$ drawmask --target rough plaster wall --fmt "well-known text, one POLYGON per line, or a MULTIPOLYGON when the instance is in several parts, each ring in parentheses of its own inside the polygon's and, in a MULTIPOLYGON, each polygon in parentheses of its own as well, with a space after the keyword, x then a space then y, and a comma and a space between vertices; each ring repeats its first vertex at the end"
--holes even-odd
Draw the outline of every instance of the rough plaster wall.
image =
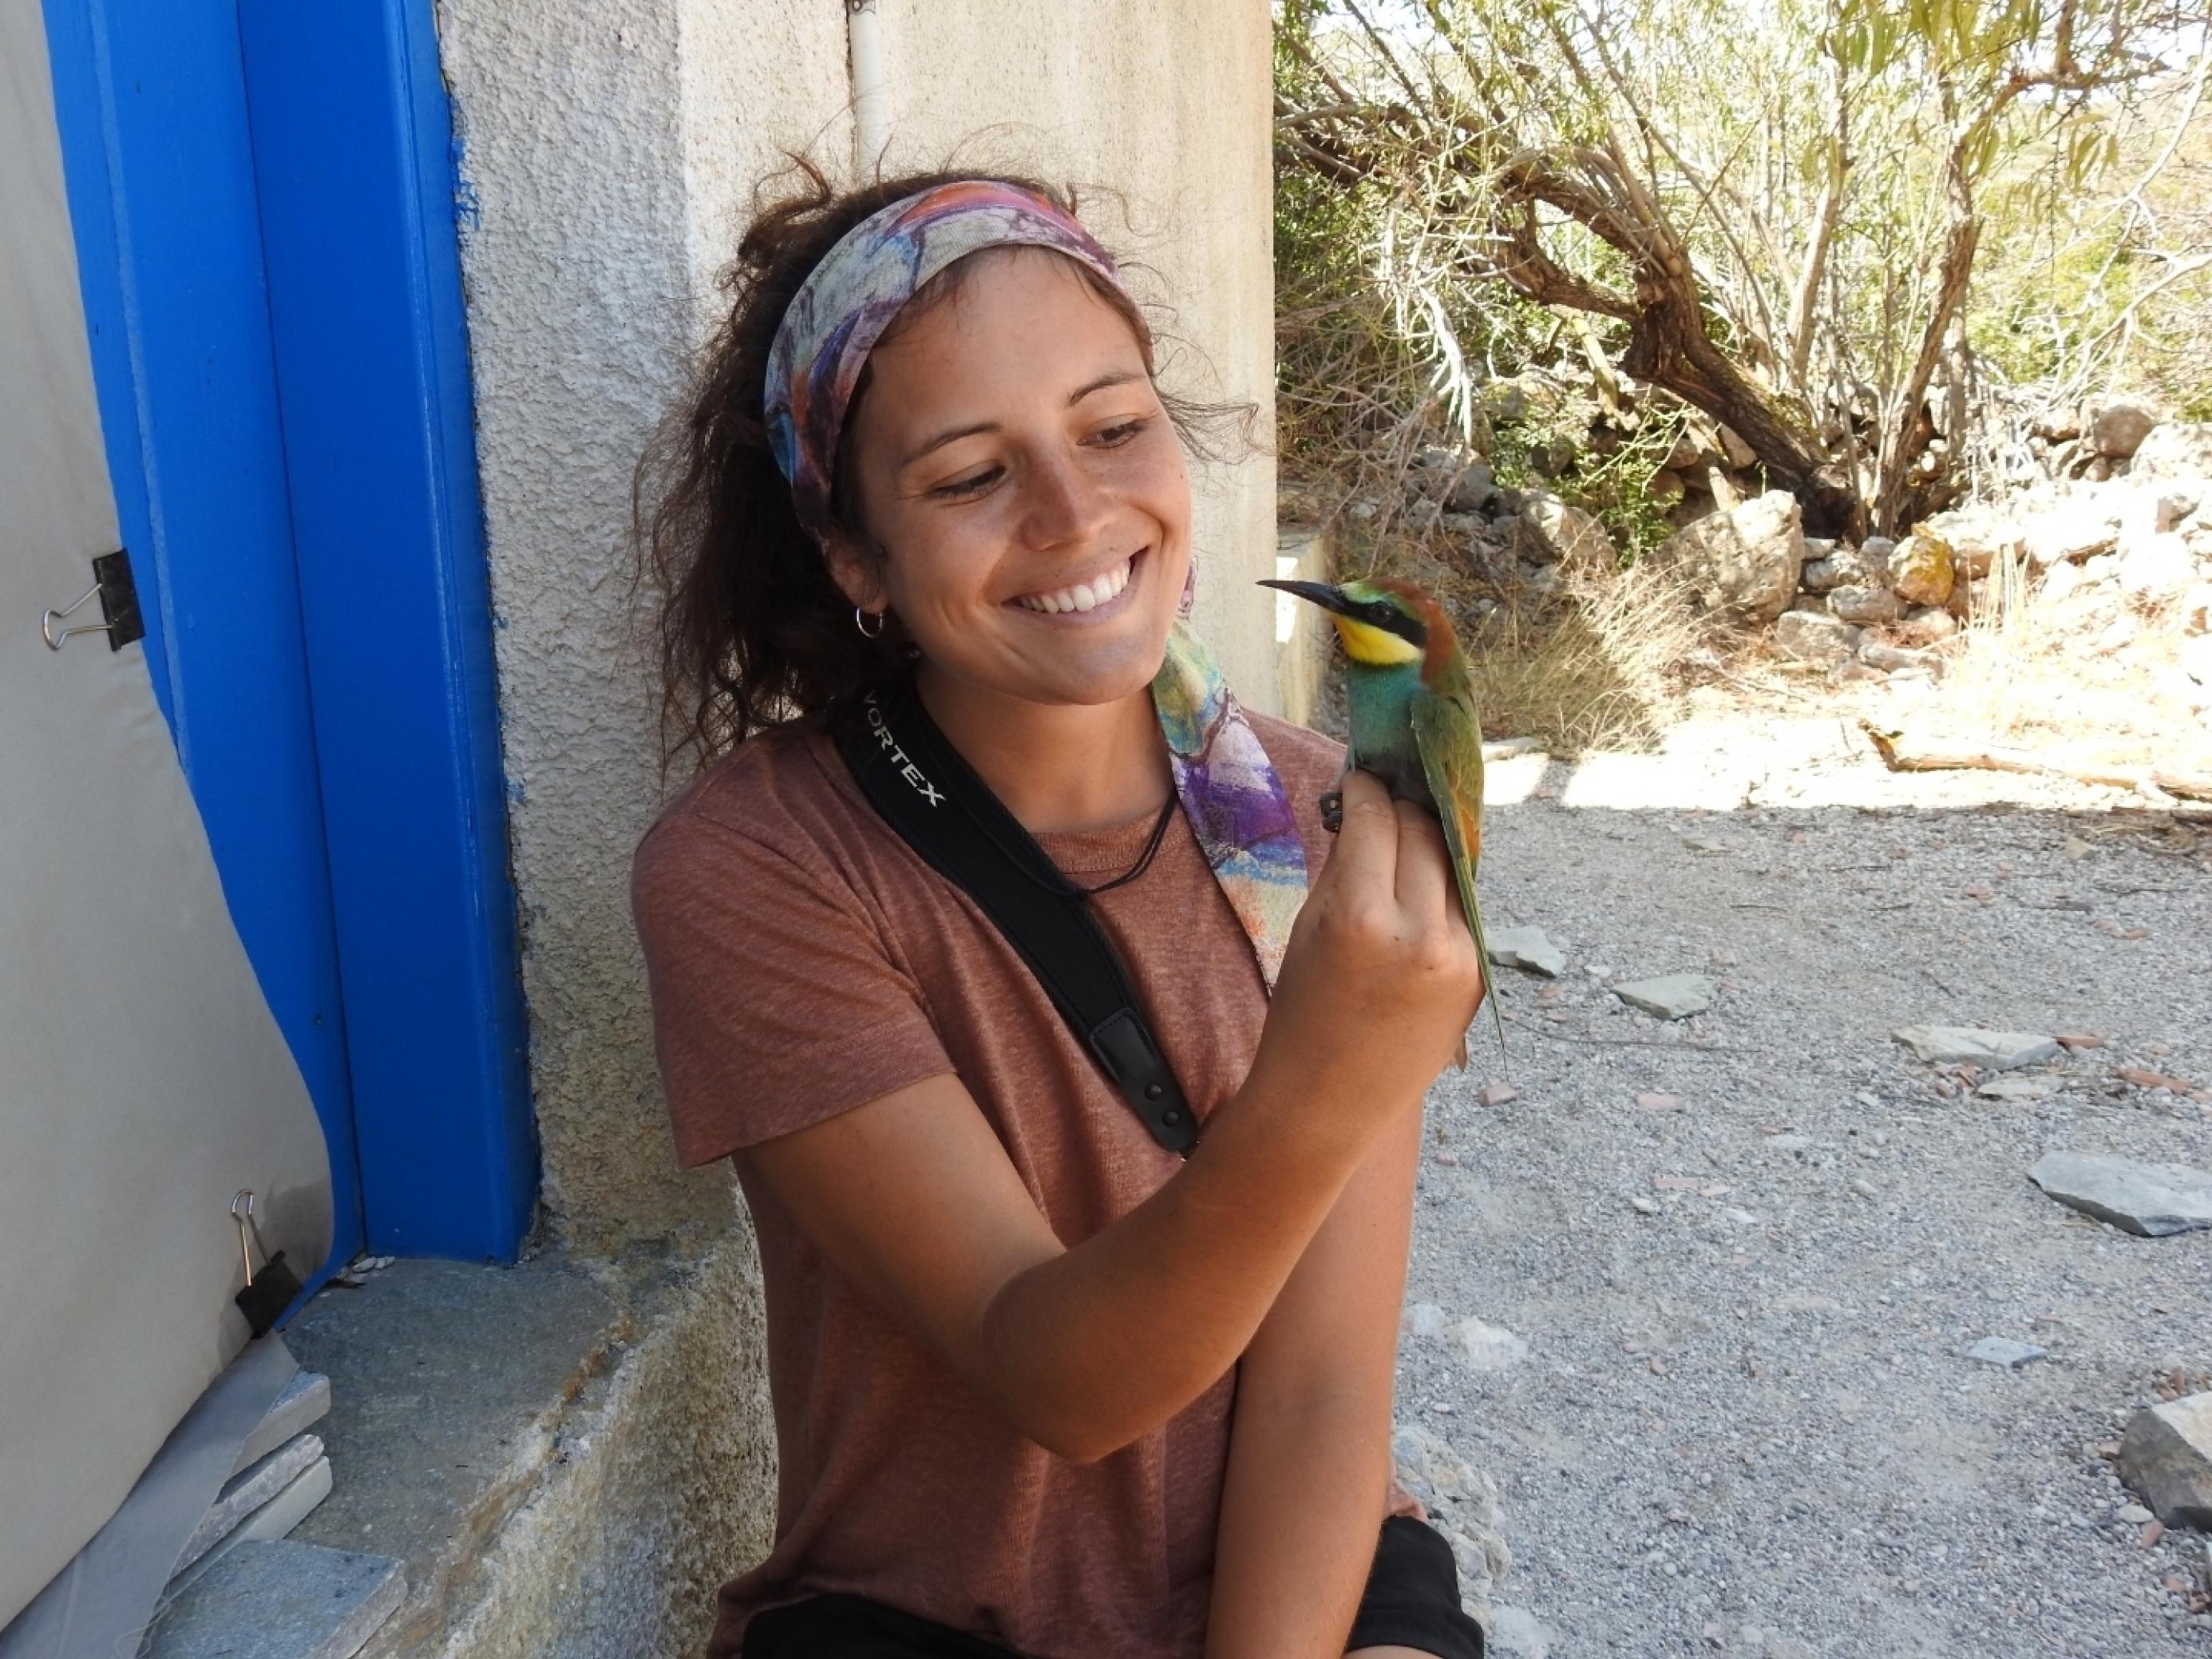
MULTIPOLYGON (((649 672, 634 633, 628 537, 631 471, 650 430, 671 403, 741 194, 783 144, 804 145, 835 119, 847 96, 842 11, 835 0, 623 0, 587 8, 557 0, 443 0, 439 15, 441 59, 453 96, 466 204, 463 252, 497 648, 505 763, 546 1206, 566 1237, 586 1250, 694 1224, 728 1224, 727 1175, 678 1176, 656 1082, 642 974, 626 905, 629 860, 660 797, 649 672)), ((835 130, 827 142, 842 156, 850 139, 835 130)))
MULTIPOLYGON (((1188 344, 1165 365, 1170 385, 1200 398, 1253 403, 1269 416, 1273 397, 1270 14, 1266 0, 1088 0, 1082 5, 1014 3, 1014 0, 880 0, 878 15, 888 72, 888 167, 958 165, 1009 168, 1118 191, 1127 210, 1101 198, 1085 214, 1105 240, 1148 269, 1132 276, 1147 303, 1167 302, 1169 331, 1188 344)), ((1263 454, 1234 466, 1195 471, 1200 626, 1242 697, 1262 710, 1279 708, 1272 604, 1249 583, 1274 574, 1274 471, 1263 454)))
POLYGON ((790 182, 789 153, 804 153, 836 178, 849 173, 852 138, 844 9, 841 0, 689 0, 684 14, 682 71, 689 258, 709 319, 714 308, 712 279, 730 259, 758 194, 770 199, 790 182))

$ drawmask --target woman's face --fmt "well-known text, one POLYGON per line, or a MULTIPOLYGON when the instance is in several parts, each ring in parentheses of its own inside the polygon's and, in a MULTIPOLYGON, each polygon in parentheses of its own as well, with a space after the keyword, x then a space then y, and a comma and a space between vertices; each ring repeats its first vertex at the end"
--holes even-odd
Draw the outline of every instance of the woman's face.
POLYGON ((833 568, 849 597, 866 609, 893 611, 921 652, 926 671, 1001 696, 1059 705, 1108 703, 1142 690, 1157 673, 1188 568, 1189 488, 1181 448, 1127 322, 1095 295, 1070 261, 1044 250, 1009 249, 980 255, 951 297, 919 313, 871 355, 871 381, 854 420, 852 459, 861 520, 885 557, 872 561, 844 546, 832 550, 833 568))

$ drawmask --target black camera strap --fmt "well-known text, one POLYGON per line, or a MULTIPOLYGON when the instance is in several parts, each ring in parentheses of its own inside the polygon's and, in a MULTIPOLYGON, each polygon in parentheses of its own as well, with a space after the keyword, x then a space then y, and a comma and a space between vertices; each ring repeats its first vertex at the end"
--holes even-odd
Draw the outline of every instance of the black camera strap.
POLYGON ((1125 968, 1089 909, 1083 890, 1070 883, 930 720, 908 680, 866 696, 832 721, 832 736, 855 781, 881 817, 928 865, 972 896, 1028 965, 1060 1013, 1160 1146, 1187 1157, 1198 1140, 1193 1114, 1139 1007, 1125 968))

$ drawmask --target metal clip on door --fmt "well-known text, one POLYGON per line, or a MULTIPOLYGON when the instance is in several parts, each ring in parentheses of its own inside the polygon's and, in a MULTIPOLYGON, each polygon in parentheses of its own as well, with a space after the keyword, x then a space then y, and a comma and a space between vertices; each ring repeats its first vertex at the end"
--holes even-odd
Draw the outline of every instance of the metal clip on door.
POLYGON ((48 608, 41 617, 41 634, 49 649, 58 651, 71 636, 95 632, 107 632, 112 651, 143 637, 144 629, 126 550, 119 549, 92 560, 95 583, 79 599, 60 610, 48 608), (96 597, 100 599, 103 623, 56 629, 55 623, 65 621, 96 597))
POLYGON ((252 1189, 240 1189, 229 1207, 238 1228, 246 1283, 234 1298, 256 1338, 264 1335, 304 1288, 296 1273, 287 1263, 283 1250, 269 1255, 253 1217, 255 1196, 252 1189), (254 1251, 258 1249, 267 1264, 257 1273, 253 1263, 254 1251))

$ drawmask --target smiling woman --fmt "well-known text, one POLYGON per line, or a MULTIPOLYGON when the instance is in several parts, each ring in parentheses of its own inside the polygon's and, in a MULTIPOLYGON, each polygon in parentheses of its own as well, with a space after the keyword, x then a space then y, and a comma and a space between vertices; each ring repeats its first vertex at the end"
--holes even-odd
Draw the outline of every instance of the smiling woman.
POLYGON ((1424 1091, 1458 1043, 1481 988, 1435 823, 1355 775, 1333 848, 1313 806, 1341 768, 1336 744, 1241 708, 1188 623, 1192 557, 1185 421, 1156 386, 1151 332, 1068 201, 1030 181, 959 176, 903 179, 841 197, 824 185, 760 219, 740 244, 731 310, 658 471, 646 471, 672 741, 702 763, 639 848, 632 886, 678 1155, 732 1161, 761 1241, 781 1480, 774 1550, 723 1590, 713 1655, 1152 1656, 1479 1655, 1447 1547, 1389 1474, 1391 1386, 1424 1091))

